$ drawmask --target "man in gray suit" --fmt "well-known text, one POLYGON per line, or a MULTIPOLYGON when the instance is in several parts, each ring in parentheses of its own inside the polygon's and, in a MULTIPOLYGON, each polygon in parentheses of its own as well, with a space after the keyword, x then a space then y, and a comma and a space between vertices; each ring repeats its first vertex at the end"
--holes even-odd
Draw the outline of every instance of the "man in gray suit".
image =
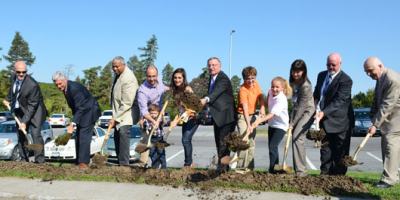
POLYGON ((396 184, 399 180, 398 167, 399 169, 400 145, 400 124, 399 126, 400 118, 400 74, 388 68, 385 68, 382 62, 376 57, 368 57, 364 63, 364 69, 368 76, 369 76, 376 81, 374 102, 372 106, 371 113, 373 114, 372 123, 373 124, 369 129, 370 134, 375 134, 377 128, 380 128, 382 132, 381 142, 381 146, 384 170, 380 182, 374 185, 379 188, 388 188, 396 184))
MULTIPOLYGON (((15 76, 13 78, 13 82, 5 101, 6 103, 11 102, 11 109, 15 114, 17 118, 21 121, 19 128, 21 130, 31 130, 32 138, 34 144, 38 144, 43 145, 44 143, 43 139, 41 135, 41 126, 47 115, 47 111, 43 101, 43 97, 38 83, 29 75, 27 73, 27 67, 24 61, 17 61, 14 65, 15 76)), ((24 161, 29 161, 28 157, 28 153, 24 145, 26 141, 23 131, 18 131, 18 146, 21 157, 24 161)), ((34 151, 35 159, 36 163, 45 163, 44 153, 43 149, 40 151, 34 151)))
POLYGON ((130 154, 129 153, 130 140, 129 137, 130 133, 130 129, 133 124, 132 113, 132 107, 135 97, 136 91, 138 88, 138 84, 135 76, 132 71, 128 68, 126 66, 124 58, 120 56, 116 56, 112 61, 112 68, 115 74, 114 82, 113 82, 111 94, 111 105, 113 114, 112 118, 109 123, 109 126, 114 127, 114 139, 119 165, 124 166, 129 165, 130 154))

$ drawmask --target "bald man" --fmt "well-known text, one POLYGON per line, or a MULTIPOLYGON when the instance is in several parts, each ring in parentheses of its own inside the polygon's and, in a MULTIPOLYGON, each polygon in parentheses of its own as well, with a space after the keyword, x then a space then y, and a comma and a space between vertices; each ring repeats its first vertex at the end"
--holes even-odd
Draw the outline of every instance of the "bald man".
MULTIPOLYGON (((29 162, 29 153, 25 147, 26 142, 26 138, 21 130, 23 129, 27 131, 30 129, 34 145, 35 144, 45 145, 41 133, 41 127, 47 115, 47 111, 44 103, 42 94, 39 85, 31 76, 27 74, 27 67, 24 61, 17 61, 14 65, 14 70, 15 74, 12 79, 13 81, 6 99, 7 102, 11 102, 11 109, 20 120, 21 122, 18 133, 18 146, 21 160, 29 162)), ((35 163, 44 163, 45 161, 43 147, 40 151, 36 150, 34 151, 35 163)))
POLYGON ((341 56, 337 53, 331 53, 327 58, 327 62, 326 64, 327 70, 320 72, 318 75, 317 83, 313 95, 317 110, 316 114, 322 128, 326 132, 326 136, 323 140, 320 152, 321 154, 321 167, 320 165, 321 175, 344 175, 347 171, 347 167, 343 165, 342 160, 349 152, 351 133, 354 126, 354 115, 351 100, 352 79, 341 69, 341 56))
POLYGON ((370 112, 373 114, 372 121, 372 125, 369 129, 370 134, 375 134, 377 128, 380 128, 382 132, 381 142, 381 146, 383 162, 383 167, 384 167, 380 182, 374 185, 379 188, 388 188, 396 184, 399 180, 398 167, 399 169, 400 147, 400 89, 400 74, 388 68, 385 68, 383 63, 376 57, 369 57, 364 63, 364 70, 366 74, 376 81, 374 101, 370 112))

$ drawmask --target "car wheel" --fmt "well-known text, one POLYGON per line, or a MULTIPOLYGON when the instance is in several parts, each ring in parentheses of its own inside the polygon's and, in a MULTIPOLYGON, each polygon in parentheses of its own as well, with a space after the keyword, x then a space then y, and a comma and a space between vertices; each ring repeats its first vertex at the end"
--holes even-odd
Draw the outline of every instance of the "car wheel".
POLYGON ((11 158, 10 159, 14 161, 21 161, 22 159, 20 154, 20 150, 19 150, 18 146, 15 146, 15 147, 12 152, 11 158))

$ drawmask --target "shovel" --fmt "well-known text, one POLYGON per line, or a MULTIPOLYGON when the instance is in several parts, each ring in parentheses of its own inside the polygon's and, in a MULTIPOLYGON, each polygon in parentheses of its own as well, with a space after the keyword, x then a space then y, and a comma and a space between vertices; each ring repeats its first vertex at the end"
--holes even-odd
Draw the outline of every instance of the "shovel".
MULTIPOLYGON (((154 125, 153 127, 148 135, 148 137, 147 144, 142 143, 138 143, 135 149, 136 152, 141 153, 142 153, 148 150, 151 146, 151 137, 154 133, 156 129, 156 128, 154 125)), ((157 118, 156 121, 159 122, 164 114, 166 108, 168 104, 168 101, 166 101, 163 106, 162 109, 157 118)))
POLYGON ((94 163, 98 166, 104 166, 106 163, 108 155, 107 156, 104 152, 104 148, 107 143, 108 139, 109 139, 112 127, 113 126, 108 126, 107 132, 106 133, 102 144, 100 153, 96 153, 93 157, 93 163, 94 163))
POLYGON ((368 140, 371 136, 370 132, 369 134, 368 132, 367 134, 359 145, 356 149, 353 155, 354 156, 345 156, 342 161, 343 164, 348 167, 351 166, 352 166, 359 164, 363 164, 356 161, 357 157, 358 154, 365 145, 368 140))
MULTIPOLYGON (((39 144, 33 144, 32 138, 28 136, 27 133, 25 129, 20 129, 23 133, 25 137, 27 142, 28 142, 28 145, 26 145, 26 148, 30 150, 37 151, 42 151, 43 149, 43 145, 39 144)), ((14 112, 12 112, 12 115, 14 119, 18 125, 20 127, 21 127, 21 123, 19 119, 16 116, 14 112)), ((3 99, 3 104, 6 106, 9 111, 11 111, 11 108, 8 101, 4 100, 3 99)))
POLYGON ((287 137, 285 146, 284 150, 283 159, 283 164, 281 165, 275 165, 274 167, 274 171, 278 173, 284 173, 288 174, 293 173, 293 168, 287 165, 286 163, 289 147, 292 135, 292 130, 290 127, 287 132, 287 137))

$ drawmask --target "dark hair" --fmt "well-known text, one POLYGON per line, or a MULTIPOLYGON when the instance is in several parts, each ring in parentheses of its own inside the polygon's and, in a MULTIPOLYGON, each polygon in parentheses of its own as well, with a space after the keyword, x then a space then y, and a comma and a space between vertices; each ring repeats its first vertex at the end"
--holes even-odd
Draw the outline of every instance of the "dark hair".
POLYGON ((300 85, 301 85, 306 81, 310 81, 308 80, 307 71, 307 67, 305 62, 301 59, 298 59, 294 61, 291 66, 289 79, 289 83, 292 85, 294 84, 294 80, 292 76, 292 72, 295 71, 303 71, 303 74, 300 80, 300 85))
POLYGON ((249 66, 245 67, 242 71, 242 78, 245 79, 250 76, 253 75, 253 76, 257 76, 257 71, 255 67, 251 66, 249 66))
POLYGON ((170 86, 172 90, 174 97, 177 94, 182 92, 183 93, 188 85, 187 79, 186 77, 186 73, 184 69, 182 68, 176 68, 172 74, 171 80, 170 82, 170 86), (183 78, 183 84, 180 86, 176 86, 174 82, 174 77, 176 73, 181 73, 183 78))
POLYGON ((150 112, 155 111, 160 112, 160 110, 159 106, 158 106, 155 104, 150 104, 148 107, 148 112, 150 112))

